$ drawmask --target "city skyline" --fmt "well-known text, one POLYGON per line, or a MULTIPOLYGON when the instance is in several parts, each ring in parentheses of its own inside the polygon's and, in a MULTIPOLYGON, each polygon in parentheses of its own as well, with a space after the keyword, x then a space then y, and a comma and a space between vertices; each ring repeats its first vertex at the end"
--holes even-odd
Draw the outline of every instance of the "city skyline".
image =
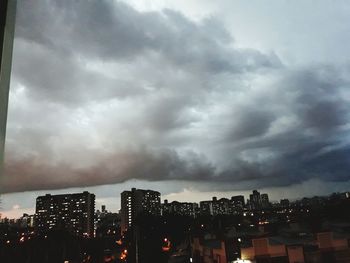
POLYGON ((121 192, 121 213, 112 213, 103 204, 101 210, 95 210, 95 194, 87 192, 54 195, 48 194, 36 197, 36 213, 32 215, 25 214, 16 220, 0 219, 0 238, 2 258, 7 262, 22 262, 26 259, 30 262, 71 262, 91 263, 108 262, 120 263, 125 262, 184 262, 208 263, 217 262, 254 262, 258 263, 273 262, 295 263, 300 262, 348 262, 350 258, 349 242, 350 238, 349 218, 350 192, 338 193, 321 197, 305 198, 295 201, 284 199, 276 203, 270 203, 268 194, 253 190, 246 203, 242 195, 229 198, 214 198, 198 203, 161 201, 161 193, 148 189, 132 189, 121 192), (17 253, 11 253, 14 249, 17 253))
MULTIPOLYGON (((327 197, 333 194, 346 194, 350 195, 350 191, 338 192, 333 192, 327 195, 318 195, 300 196, 296 198, 289 198, 285 197, 278 199, 271 198, 270 193, 263 191, 265 190, 255 189, 251 191, 247 191, 243 194, 242 192, 231 193, 231 195, 222 192, 210 195, 202 196, 202 199, 191 200, 184 197, 177 199, 176 197, 169 195, 163 195, 159 192, 153 189, 141 189, 133 187, 129 190, 123 189, 118 195, 113 198, 113 203, 119 205, 115 206, 109 206, 101 199, 95 198, 95 193, 91 192, 94 198, 95 213, 103 207, 108 211, 112 213, 120 213, 122 208, 123 199, 119 197, 125 193, 131 193, 135 190, 147 193, 158 193, 160 199, 159 204, 164 205, 165 203, 170 204, 174 202, 185 203, 196 203, 199 208, 202 202, 210 202, 222 199, 229 199, 233 200, 233 198, 242 197, 244 198, 244 206, 253 209, 258 208, 251 203, 254 202, 254 194, 258 193, 260 201, 262 196, 267 196, 267 203, 272 204, 277 204, 287 200, 290 202, 300 201, 304 198, 322 197, 327 197)), ((74 191, 64 192, 67 190, 64 190, 54 193, 43 192, 39 195, 35 196, 33 200, 33 208, 21 211, 18 210, 16 214, 0 213, 2 219, 6 218, 11 219, 18 219, 25 214, 32 215, 36 214, 36 208, 35 204, 38 198, 43 198, 53 196, 71 196, 78 195, 90 192, 85 190, 82 192, 72 190, 74 191)), ((269 208, 261 203, 259 204, 260 209, 269 208)), ((143 210, 139 206, 140 211, 143 210)))
POLYGON ((206 197, 245 194, 255 189, 270 193, 273 200, 285 198, 294 199, 302 196, 325 195, 350 189, 349 165, 350 83, 348 44, 350 27, 348 21, 350 4, 345 2, 334 4, 324 0, 315 7, 312 1, 272 3, 268 6, 256 1, 185 1, 94 1, 66 2, 51 0, 44 3, 28 1, 18 3, 7 132, 5 169, 1 187, 2 213, 12 215, 33 209, 33 198, 41 193, 80 192, 85 190, 96 193, 98 201, 116 210, 115 198, 121 190, 135 187, 159 190, 168 200, 182 199, 197 201, 206 197))

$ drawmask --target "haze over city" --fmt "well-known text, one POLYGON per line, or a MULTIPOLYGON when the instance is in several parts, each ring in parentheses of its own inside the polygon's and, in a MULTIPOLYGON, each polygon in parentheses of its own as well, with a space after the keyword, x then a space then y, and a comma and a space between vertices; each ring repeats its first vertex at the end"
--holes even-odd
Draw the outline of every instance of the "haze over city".
POLYGON ((119 209, 121 191, 133 187, 158 190, 169 200, 198 201, 217 197, 229 197, 236 194, 246 194, 256 188, 269 193, 271 200, 327 194, 350 190, 349 166, 350 56, 348 49, 350 38, 350 3, 343 1, 284 1, 220 1, 165 1, 161 0, 143 1, 41 1, 29 0, 18 2, 6 144, 5 171, 2 180, 2 215, 16 218, 24 212, 33 211, 36 197, 48 193, 77 192, 87 190, 96 194, 96 206, 104 204, 114 212, 119 209))

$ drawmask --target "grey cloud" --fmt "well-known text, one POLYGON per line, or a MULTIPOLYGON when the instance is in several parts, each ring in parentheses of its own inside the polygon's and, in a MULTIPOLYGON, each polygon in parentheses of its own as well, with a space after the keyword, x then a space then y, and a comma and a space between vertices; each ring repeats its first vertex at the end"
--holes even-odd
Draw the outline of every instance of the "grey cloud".
POLYGON ((322 101, 310 106, 305 111, 304 120, 309 126, 314 127, 319 130, 328 130, 333 128, 339 126, 346 124, 346 120, 344 114, 344 109, 342 109, 344 105, 337 105, 334 103, 327 101, 322 101))
POLYGON ((164 97, 160 96, 154 103, 154 105, 151 105, 148 109, 147 117, 145 118, 144 125, 149 127, 154 130, 162 132, 171 130, 175 130, 178 128, 185 127, 191 123, 192 121, 196 121, 196 118, 186 111, 188 106, 192 106, 194 104, 193 100, 184 94, 176 96, 162 98, 164 97))
MULTIPOLYGON (((349 107, 348 101, 341 93, 342 87, 350 85, 344 77, 344 72, 338 68, 319 66, 311 69, 287 70, 270 87, 273 91, 273 95, 269 92, 259 94, 259 103, 253 107, 254 111, 240 104, 230 123, 234 125, 234 129, 228 125, 229 136, 222 143, 220 158, 228 169, 224 173, 224 179, 238 180, 242 178, 258 180, 263 187, 269 184, 276 185, 286 185, 314 178, 320 178, 327 181, 350 180, 346 172, 349 142, 347 137, 349 118, 349 107), (274 123, 278 124, 278 130, 274 132, 274 123)), ((256 96, 248 96, 249 100, 257 100, 256 96)), ((251 105, 251 101, 245 104, 251 105)))
POLYGON ((139 12, 125 4, 109 1, 47 1, 40 3, 30 0, 19 5, 19 14, 8 130, 6 172, 3 182, 5 192, 85 186, 119 183, 134 179, 153 181, 178 181, 216 183, 220 189, 226 190, 238 183, 247 187, 252 184, 257 187, 295 184, 317 177, 325 181, 345 181, 350 179, 347 174, 349 147, 349 99, 343 93, 350 86, 349 67, 338 65, 317 65, 294 68, 282 65, 275 53, 267 54, 248 48, 237 48, 233 38, 215 17, 196 22, 171 9, 160 12, 139 12))
POLYGON ((47 47, 17 39, 15 44, 14 65, 14 72, 15 80, 24 86, 27 90, 28 96, 32 96, 35 100, 44 100, 66 105, 75 106, 80 103, 85 103, 91 101, 97 101, 106 100, 116 97, 123 99, 128 97, 141 95, 145 93, 143 87, 129 81, 117 77, 104 76, 92 70, 86 68, 84 61, 79 62, 71 57, 64 56, 60 56, 51 52, 47 47))
POLYGON ((264 111, 262 108, 261 110, 257 109, 241 108, 239 114, 232 114, 232 120, 231 120, 234 125, 233 129, 230 132, 229 136, 233 141, 241 140, 247 138, 253 137, 260 136, 264 135, 268 130, 270 126, 274 119, 273 113, 264 111))
POLYGON ((79 55, 106 60, 132 59, 148 51, 159 53, 166 57, 171 62, 183 67, 198 68, 216 72, 240 72, 244 70, 253 70, 262 67, 279 67, 281 63, 276 56, 263 54, 255 50, 232 49, 231 35, 214 19, 206 19, 200 24, 193 22, 179 13, 166 9, 162 13, 152 12, 141 13, 123 3, 104 0, 99 2, 89 1, 48 1, 40 4, 34 1, 27 1, 19 7, 18 36, 37 42, 61 52, 68 52, 71 56, 79 55))
POLYGON ((305 69, 304 72, 299 72, 296 74, 292 74, 290 81, 291 88, 298 92, 296 103, 296 113, 301 116, 305 128, 309 127, 321 132, 335 129, 347 123, 349 108, 348 103, 342 96, 340 91, 343 85, 348 86, 349 84, 347 80, 343 79, 339 73, 335 72, 336 68, 326 67, 321 66, 312 70, 305 69))

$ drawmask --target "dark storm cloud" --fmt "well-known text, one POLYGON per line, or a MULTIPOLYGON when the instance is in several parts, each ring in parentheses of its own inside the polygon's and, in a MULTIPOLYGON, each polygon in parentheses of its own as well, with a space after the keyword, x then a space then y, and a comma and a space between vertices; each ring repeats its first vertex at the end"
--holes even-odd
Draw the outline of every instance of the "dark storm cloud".
POLYGON ((274 54, 269 55, 263 54, 256 50, 232 48, 233 41, 231 36, 220 23, 213 18, 206 19, 199 23, 195 23, 179 13, 171 10, 165 10, 161 13, 155 12, 139 12, 125 4, 117 1, 47 1, 39 3, 31 0, 20 5, 18 17, 18 36, 36 42, 60 52, 66 52, 73 56, 79 55, 100 60, 112 60, 131 59, 141 55, 145 52, 156 52, 166 57, 170 62, 183 67, 205 70, 212 72, 239 72, 264 67, 277 67, 282 64, 274 54))
MULTIPOLYGON (((340 180, 349 180, 349 176, 346 171, 349 166, 348 156, 350 147, 348 138, 349 126, 349 98, 342 94, 343 87, 349 87, 350 83, 345 79, 341 77, 344 72, 338 68, 320 66, 309 69, 287 72, 283 78, 273 84, 274 97, 271 102, 270 94, 264 99, 266 104, 260 106, 261 112, 254 115, 245 110, 249 117, 245 119, 250 125, 240 124, 241 120, 234 124, 243 130, 233 130, 232 133, 237 135, 244 134, 248 137, 254 132, 253 136, 259 136, 247 141, 238 141, 239 145, 232 147, 229 151, 244 152, 258 152, 260 156, 250 154, 251 159, 247 162, 250 170, 249 174, 260 176, 262 186, 268 186, 273 180, 275 184, 286 185, 316 177, 325 180, 335 181, 340 180), (277 133, 273 131, 274 123, 287 118, 293 119, 292 125, 287 125, 288 129, 283 129, 277 133), (263 115, 266 106, 271 109, 279 109, 279 111, 272 111, 268 114, 263 115)), ((236 168, 240 166, 235 164, 235 169, 239 175, 244 170, 236 168)), ((237 145, 237 139, 232 142, 237 145)))
POLYGON ((349 87, 349 82, 342 79, 340 75, 335 72, 336 69, 328 67, 321 67, 308 70, 292 74, 290 81, 293 89, 299 93, 296 99, 296 106, 297 114, 300 115, 305 128, 310 128, 322 132, 330 131, 346 124, 348 120, 349 110, 348 102, 340 93, 340 88, 344 86, 349 87))
POLYGON ((274 119, 273 113, 269 112, 264 112, 264 110, 259 110, 258 108, 254 109, 246 109, 242 108, 237 114, 232 114, 233 121, 232 119, 231 123, 235 125, 230 131, 230 135, 228 139, 231 139, 235 141, 242 139, 259 136, 265 134, 268 130, 270 126, 274 119))
POLYGON ((132 178, 150 181, 175 180, 210 180, 214 173, 214 168, 208 163, 206 163, 204 158, 194 153, 188 153, 185 160, 180 157, 175 151, 160 151, 156 152, 143 149, 136 151, 126 151, 113 154, 104 155, 100 155, 96 152, 92 153, 95 157, 95 162, 89 168, 77 168, 68 163, 62 162, 51 164, 42 159, 35 156, 30 156, 15 160, 8 160, 5 173, 8 175, 3 181, 5 192, 17 192, 30 190, 51 189, 56 189, 72 187, 81 187, 108 184, 124 182, 132 178))
POLYGON ((350 76, 349 67, 334 65, 318 65, 293 68, 283 65, 274 53, 268 54, 249 48, 237 48, 233 37, 218 20, 213 17, 194 22, 180 13, 170 10, 159 12, 141 12, 117 1, 29 1, 19 4, 17 33, 15 42, 14 71, 8 130, 6 170, 2 190, 6 192, 86 186, 118 183, 133 179, 152 181, 175 180, 215 183, 221 190, 229 190, 238 182, 257 187, 295 184, 317 177, 325 181, 345 181, 350 179, 345 171, 349 164, 349 94, 350 76))

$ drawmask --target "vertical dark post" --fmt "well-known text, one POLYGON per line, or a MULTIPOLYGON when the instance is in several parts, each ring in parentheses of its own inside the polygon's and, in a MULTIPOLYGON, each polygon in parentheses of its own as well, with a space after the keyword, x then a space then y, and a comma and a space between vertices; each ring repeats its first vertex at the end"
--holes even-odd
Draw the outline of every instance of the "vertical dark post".
MULTIPOLYGON (((4 153, 6 126, 7 118, 8 102, 10 79, 11 75, 12 55, 14 34, 15 22, 16 4, 16 0, 1 0, 0 3, 0 184, 1 182, 3 169, 4 153)), ((0 193, 3 191, 0 187, 0 193)))

